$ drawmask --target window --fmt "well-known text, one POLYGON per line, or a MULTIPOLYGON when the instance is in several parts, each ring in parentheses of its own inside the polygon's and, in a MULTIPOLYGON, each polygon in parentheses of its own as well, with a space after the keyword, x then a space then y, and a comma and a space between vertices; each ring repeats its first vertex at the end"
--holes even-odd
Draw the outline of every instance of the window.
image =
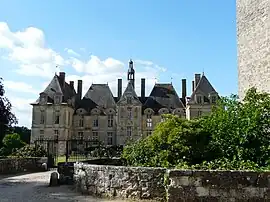
POLYGON ((92 143, 96 145, 98 144, 99 137, 98 136, 98 132, 96 131, 93 132, 92 140, 97 142, 92 143))
POLYGON ((212 96, 211 98, 211 102, 215 104, 216 102, 216 96, 212 96))
POLYGON ((108 115, 108 127, 113 127, 113 120, 114 116, 112 115, 108 115))
POLYGON ((43 135, 44 134, 44 130, 40 130, 40 134, 43 135))
POLYGON ((132 136, 132 129, 129 125, 127 128, 127 136, 130 137, 132 136))
POLYGON ((132 100, 130 96, 128 96, 127 99, 127 104, 132 104, 132 100))
POLYGON ((54 102, 56 104, 60 104, 61 102, 61 96, 59 95, 55 95, 54 102))
POLYGON ((132 108, 127 108, 127 113, 128 119, 131 119, 132 117, 132 108))
POLYGON ((59 131, 58 130, 54 130, 54 139, 58 140, 59 135, 59 131))
POLYGON ((78 132, 78 139, 82 140, 83 138, 83 132, 78 132))
POLYGON ((83 127, 84 125, 84 121, 83 117, 80 117, 79 123, 79 127, 83 127))
POLYGON ((153 133, 151 132, 153 131, 149 130, 146 132, 148 137, 149 136, 153 133))
POLYGON ((99 123, 98 122, 98 118, 96 117, 93 122, 93 127, 98 127, 99 123))
POLYGON ((197 103, 200 104, 202 103, 202 97, 200 96, 196 96, 197 100, 197 103))
POLYGON ((58 113, 55 115, 55 124, 59 124, 60 120, 60 117, 58 113))
POLYGON ((45 112, 43 111, 41 111, 40 124, 44 124, 45 122, 45 112))
POLYGON ((107 135, 107 145, 113 145, 113 133, 112 132, 108 132, 107 135))
POLYGON ((152 128, 152 119, 151 115, 147 115, 147 121, 146 119, 147 128, 152 128))

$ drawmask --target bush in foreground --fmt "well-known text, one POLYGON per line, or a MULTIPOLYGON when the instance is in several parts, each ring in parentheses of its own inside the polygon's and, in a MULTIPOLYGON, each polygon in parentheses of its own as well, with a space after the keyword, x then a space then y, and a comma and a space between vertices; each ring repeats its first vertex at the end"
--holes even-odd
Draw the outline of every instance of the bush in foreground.
POLYGON ((243 102, 238 101, 237 96, 232 96, 228 98, 222 98, 214 108, 212 113, 208 116, 194 120, 186 120, 171 115, 167 115, 167 120, 159 124, 155 129, 152 135, 125 147, 122 157, 125 159, 128 165, 137 166, 170 167, 198 169, 214 169, 239 170, 266 169, 270 164, 270 102, 270 95, 266 93, 258 93, 253 87, 247 93, 243 102))

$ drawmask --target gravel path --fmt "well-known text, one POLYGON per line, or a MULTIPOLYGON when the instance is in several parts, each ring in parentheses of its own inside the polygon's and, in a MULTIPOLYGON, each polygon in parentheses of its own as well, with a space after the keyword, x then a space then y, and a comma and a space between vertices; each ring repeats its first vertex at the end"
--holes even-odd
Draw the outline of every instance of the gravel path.
MULTIPOLYGON (((51 171, 47 172, 26 174, 10 177, 11 176, 0 176, 0 202, 58 202, 60 201, 73 202, 77 201, 80 202, 88 201, 86 202, 109 202, 108 200, 94 198, 90 196, 83 196, 78 193, 75 193, 70 186, 66 186, 62 185, 58 187, 48 187, 51 171)), ((110 202, 120 202, 119 200, 111 200, 110 202)))

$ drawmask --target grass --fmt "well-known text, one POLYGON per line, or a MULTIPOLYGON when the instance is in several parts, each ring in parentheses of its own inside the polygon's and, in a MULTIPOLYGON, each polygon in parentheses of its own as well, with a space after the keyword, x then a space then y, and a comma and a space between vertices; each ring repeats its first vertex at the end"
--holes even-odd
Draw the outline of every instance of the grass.
MULTIPOLYGON (((84 156, 71 156, 68 158, 68 162, 83 161, 88 160, 90 159, 84 156)), ((66 156, 58 156, 56 160, 56 163, 62 162, 66 162, 66 156)))

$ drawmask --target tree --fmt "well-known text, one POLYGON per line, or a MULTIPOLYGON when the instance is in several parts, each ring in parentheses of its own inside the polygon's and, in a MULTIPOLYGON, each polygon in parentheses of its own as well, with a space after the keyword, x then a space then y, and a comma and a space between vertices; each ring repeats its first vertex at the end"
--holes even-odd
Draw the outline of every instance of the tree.
POLYGON ((167 120, 156 127, 152 135, 125 147, 122 156, 129 165, 138 166, 155 166, 205 169, 249 169, 266 168, 270 166, 270 94, 264 93, 258 93, 254 87, 247 92, 244 100, 241 103, 236 96, 222 98, 214 108, 209 116, 204 117, 193 120, 186 120, 173 116, 167 116, 167 120))
POLYGON ((2 145, 2 141, 4 137, 8 132, 12 124, 16 124, 17 122, 17 120, 14 114, 11 112, 12 106, 9 100, 4 96, 5 92, 4 90, 4 86, 2 82, 2 78, 0 78, 0 148, 2 145))
POLYGON ((4 137, 3 140, 2 155, 8 155, 12 153, 18 149, 24 146, 27 143, 25 143, 20 139, 20 135, 16 133, 12 133, 14 134, 9 134, 4 137))
POLYGON ((30 144, 31 132, 31 130, 26 127, 22 126, 23 127, 18 126, 14 126, 12 129, 13 133, 15 133, 19 134, 22 141, 28 144, 30 144))
POLYGON ((166 115, 166 121, 159 124, 155 129, 152 135, 140 140, 134 144, 129 145, 126 147, 124 149, 122 157, 126 160, 129 165, 141 166, 168 167, 173 167, 184 162, 190 165, 195 164, 202 163, 202 161, 206 159, 209 154, 209 150, 208 146, 211 139, 210 134, 204 132, 202 127, 201 120, 191 120, 191 121, 177 117, 178 116, 166 115))
POLYGON ((270 162, 268 162, 270 158, 270 94, 264 93, 258 93, 254 87, 247 91, 244 101, 240 102, 235 95, 228 98, 223 98, 220 102, 214 109, 210 116, 205 118, 203 122, 203 126, 208 133, 211 133, 212 137, 211 147, 215 148, 216 151, 214 159, 225 158, 229 160, 244 161, 251 161, 255 163, 259 166, 267 166, 270 162))

